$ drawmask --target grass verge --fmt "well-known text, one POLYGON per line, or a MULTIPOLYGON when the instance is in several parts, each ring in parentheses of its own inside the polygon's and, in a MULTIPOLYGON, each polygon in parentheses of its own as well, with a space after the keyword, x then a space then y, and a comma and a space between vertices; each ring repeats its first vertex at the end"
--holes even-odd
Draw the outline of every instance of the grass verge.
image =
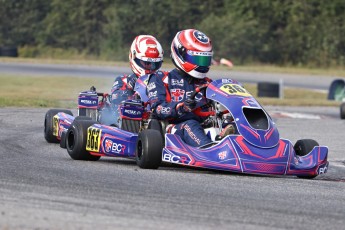
POLYGON ((82 91, 88 90, 91 86, 95 86, 99 92, 109 92, 114 79, 108 78, 65 77, 31 76, 0 75, 0 79, 1 83, 0 88, 0 107, 12 106, 13 107, 52 107, 75 108, 77 104, 77 100, 78 94, 82 91))
MULTIPOLYGON (((82 91, 88 90, 91 86, 95 86, 98 92, 104 92, 109 93, 114 79, 108 78, 98 78, 76 77, 26 76, 4 75, 0 75, 0 79, 1 83, 0 88, 0 107, 40 107, 49 108, 53 107, 60 108, 76 108, 78 94, 82 91)), ((284 89, 284 99, 274 98, 261 98, 257 97, 257 88, 255 84, 244 84, 245 87, 263 106, 268 105, 295 106, 339 106, 340 102, 327 100, 327 96, 326 93, 317 91, 301 89, 287 88, 284 89)))

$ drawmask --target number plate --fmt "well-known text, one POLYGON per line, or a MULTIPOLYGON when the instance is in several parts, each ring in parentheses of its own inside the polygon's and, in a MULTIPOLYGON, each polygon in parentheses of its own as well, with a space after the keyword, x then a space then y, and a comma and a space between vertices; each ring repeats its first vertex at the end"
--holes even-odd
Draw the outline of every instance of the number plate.
POLYGON ((95 152, 99 152, 100 144, 101 134, 101 130, 97 128, 91 127, 89 127, 87 131, 87 139, 86 150, 88 151, 95 152))
POLYGON ((241 86, 237 84, 225 84, 219 88, 227 94, 233 95, 237 95, 247 97, 251 97, 251 94, 245 89, 241 86))

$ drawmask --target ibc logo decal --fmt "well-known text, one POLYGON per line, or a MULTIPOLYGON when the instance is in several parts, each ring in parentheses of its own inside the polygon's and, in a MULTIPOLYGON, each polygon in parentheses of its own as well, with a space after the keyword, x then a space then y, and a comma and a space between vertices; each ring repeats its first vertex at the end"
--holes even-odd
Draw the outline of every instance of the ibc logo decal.
POLYGON ((126 146, 122 144, 111 141, 113 140, 107 139, 106 139, 104 143, 105 143, 105 150, 108 154, 109 152, 119 154, 124 154, 124 152, 126 148, 126 146))
POLYGON ((110 152, 113 142, 111 140, 107 139, 106 138, 105 143, 106 152, 110 152))
POLYGON ((323 174, 327 172, 328 168, 328 163, 324 164, 326 165, 320 165, 318 170, 318 174, 323 174))
POLYGON ((191 160, 189 157, 185 156, 178 156, 171 153, 165 153, 163 156, 162 160, 168 162, 180 164, 180 163, 184 164, 188 164, 192 161, 191 160))

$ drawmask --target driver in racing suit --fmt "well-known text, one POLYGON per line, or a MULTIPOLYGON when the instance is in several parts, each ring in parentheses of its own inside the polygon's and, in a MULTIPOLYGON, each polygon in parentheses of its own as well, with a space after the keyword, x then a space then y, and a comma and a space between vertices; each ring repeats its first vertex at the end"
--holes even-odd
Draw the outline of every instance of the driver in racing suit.
MULTIPOLYGON (((205 134, 201 123, 207 118, 198 115, 193 112, 194 108, 205 107, 202 109, 207 110, 207 101, 204 90, 197 93, 194 99, 190 98, 192 92, 197 88, 212 81, 205 77, 211 64, 213 54, 211 40, 203 33, 194 29, 187 29, 177 33, 171 44, 171 54, 172 60, 176 68, 168 72, 159 72, 150 76, 147 88, 150 105, 153 113, 157 119, 166 120, 170 123, 167 128, 167 132, 173 132, 178 135, 189 145, 196 147, 206 145, 213 141, 205 134)), ((224 136, 230 133, 224 129, 224 133, 219 134, 224 136)))
POLYGON ((154 73, 159 70, 162 64, 163 60, 163 50, 161 45, 156 38, 150 35, 138 35, 133 41, 130 48, 129 55, 129 62, 133 73, 128 75, 127 74, 121 75, 115 78, 113 85, 111 89, 111 95, 110 99, 112 108, 115 113, 115 117, 109 110, 110 115, 103 112, 103 119, 102 123, 110 124, 118 126, 119 109, 120 103, 128 99, 133 99, 135 94, 134 87, 136 82, 139 77, 146 74, 150 74, 154 73))

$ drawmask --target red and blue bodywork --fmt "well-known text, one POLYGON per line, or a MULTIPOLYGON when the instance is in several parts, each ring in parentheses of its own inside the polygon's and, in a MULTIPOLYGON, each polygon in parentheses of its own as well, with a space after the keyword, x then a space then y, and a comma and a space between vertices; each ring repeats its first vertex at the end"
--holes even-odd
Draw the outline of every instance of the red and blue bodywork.
MULTIPOLYGON (((93 155, 102 156, 125 157, 135 157, 135 150, 138 134, 130 132, 120 129, 120 128, 98 123, 89 127, 87 131, 87 144, 86 149, 93 155)), ((78 107, 79 115, 87 116, 93 112, 89 112, 93 110, 95 114, 101 113, 105 106, 105 102, 102 100, 98 100, 98 96, 103 96, 103 94, 98 94, 92 91, 85 91, 80 93, 78 100, 78 107), (80 114, 82 110, 82 114, 80 114)), ((136 121, 141 121, 146 116, 141 101, 133 100, 128 100, 119 106, 121 118, 136 121)), ((71 126, 75 118, 76 117, 63 112, 58 112, 53 119, 53 134, 57 139, 61 141, 64 135, 71 126)), ((65 145, 60 145, 61 147, 65 147, 65 145)), ((97 121, 97 118, 93 119, 97 121)))
POLYGON ((326 172, 328 167, 327 155, 329 149, 325 146, 315 146, 310 153, 304 156, 297 156, 292 143, 288 140, 279 138, 279 133, 274 122, 268 114, 248 91, 243 88, 239 83, 230 79, 219 79, 211 83, 206 90, 206 97, 211 100, 219 103, 225 107, 231 114, 237 127, 238 133, 227 136, 218 143, 206 148, 198 148, 189 146, 184 143, 179 136, 172 134, 166 134, 165 139, 165 145, 162 155, 162 160, 166 162, 190 166, 252 174, 294 175, 301 176, 312 177, 326 172))
MULTIPOLYGON (((327 157, 329 149, 325 146, 315 146, 306 156, 297 156, 293 145, 289 140, 280 138, 279 133, 273 120, 249 92, 236 81, 229 79, 219 79, 210 83, 206 89, 206 97, 211 100, 222 105, 232 116, 237 129, 236 134, 229 135, 209 147, 193 147, 186 144, 179 136, 170 133, 165 134, 165 146, 162 151, 162 161, 182 165, 251 174, 294 175, 298 176, 313 177, 327 172, 328 164, 327 157)), ((136 144, 139 134, 126 131, 119 128, 101 124, 94 124, 88 128, 86 150, 91 154, 97 156, 126 157, 135 158, 136 144)), ((58 113, 54 118, 54 127, 55 133, 58 138, 70 127, 75 118, 65 113, 58 113)), ((121 116, 129 119, 138 120, 143 119, 145 111, 142 107, 129 105, 121 109, 121 116)), ((147 100, 146 91, 147 76, 138 80, 135 87, 144 102, 147 100)), ((83 108, 94 106, 94 101, 90 100, 91 104, 83 104, 83 108)), ((87 96, 83 101, 88 102, 87 96)), ((101 110, 102 105, 97 108, 101 110)))

